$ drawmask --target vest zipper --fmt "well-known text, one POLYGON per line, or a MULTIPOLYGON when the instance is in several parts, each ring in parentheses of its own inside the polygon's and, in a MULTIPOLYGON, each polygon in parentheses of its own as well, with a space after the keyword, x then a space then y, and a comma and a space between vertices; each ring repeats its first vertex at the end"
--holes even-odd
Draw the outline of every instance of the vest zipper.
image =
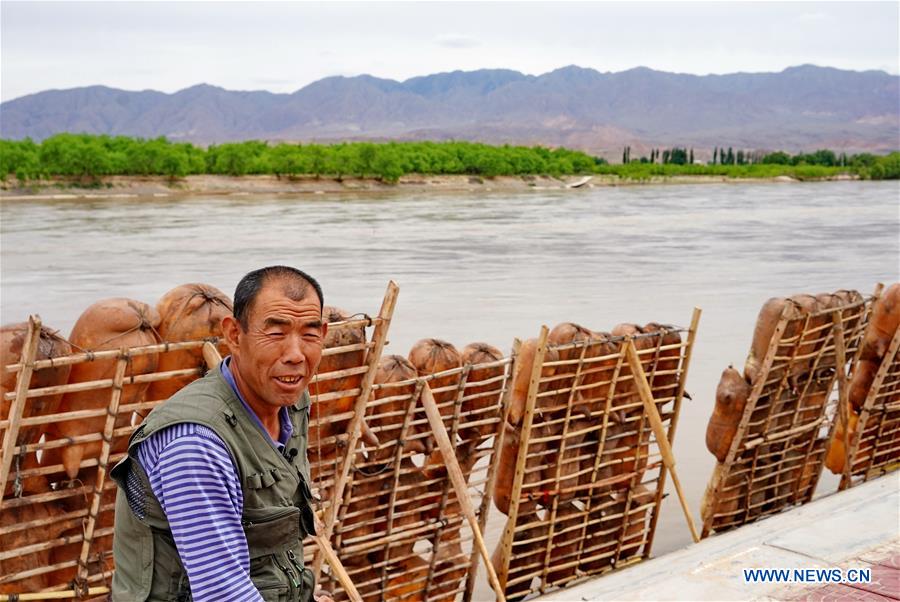
POLYGON ((302 581, 303 567, 298 564, 296 556, 292 550, 287 551, 287 555, 291 563, 296 569, 300 575, 302 581))
POLYGON ((273 560, 278 568, 282 571, 289 577, 292 587, 292 591, 299 590, 300 584, 297 580, 297 578, 291 568, 287 566, 282 565, 279 560, 276 554, 272 555, 273 560))

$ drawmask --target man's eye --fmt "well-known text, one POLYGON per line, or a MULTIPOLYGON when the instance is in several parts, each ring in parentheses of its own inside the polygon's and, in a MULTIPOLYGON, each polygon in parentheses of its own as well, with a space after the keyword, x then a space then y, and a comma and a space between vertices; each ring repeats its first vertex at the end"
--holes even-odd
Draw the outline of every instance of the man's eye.
POLYGON ((284 333, 280 331, 271 331, 266 333, 266 336, 271 337, 283 337, 284 333))

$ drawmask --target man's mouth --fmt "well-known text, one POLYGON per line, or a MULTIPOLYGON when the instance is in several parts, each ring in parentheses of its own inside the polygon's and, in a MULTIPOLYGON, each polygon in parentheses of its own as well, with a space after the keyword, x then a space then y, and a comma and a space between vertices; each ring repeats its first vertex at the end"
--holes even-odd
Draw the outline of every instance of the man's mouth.
POLYGON ((293 385, 298 383, 304 378, 301 376, 275 376, 274 378, 278 381, 284 384, 289 385, 293 385))

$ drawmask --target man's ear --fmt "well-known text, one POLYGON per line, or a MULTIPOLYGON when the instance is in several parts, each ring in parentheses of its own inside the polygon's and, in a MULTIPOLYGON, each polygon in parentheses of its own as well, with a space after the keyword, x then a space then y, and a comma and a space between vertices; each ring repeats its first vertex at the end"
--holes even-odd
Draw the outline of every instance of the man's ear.
POLYGON ((327 335, 328 329, 328 322, 323 322, 322 325, 322 333, 323 347, 324 345, 324 340, 327 335))
POLYGON ((228 315, 222 318, 222 327, 223 337, 225 342, 232 354, 239 345, 239 338, 242 331, 240 324, 233 316, 228 315))

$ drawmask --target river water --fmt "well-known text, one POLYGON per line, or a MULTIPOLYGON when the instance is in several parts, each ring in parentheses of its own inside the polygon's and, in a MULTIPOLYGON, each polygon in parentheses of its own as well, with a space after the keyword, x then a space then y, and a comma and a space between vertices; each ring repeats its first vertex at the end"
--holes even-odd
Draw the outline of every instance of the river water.
MULTIPOLYGON (((29 313, 39 313, 46 324, 67 334, 80 312, 96 299, 121 295, 153 303, 171 287, 191 281, 208 282, 230 293, 246 270, 280 262, 301 267, 321 280, 327 302, 352 311, 377 312, 388 279, 395 279, 401 290, 386 352, 404 354, 419 337, 439 337, 461 346, 478 339, 508 350, 513 338, 537 336, 540 325, 572 320, 596 330, 610 330, 616 323, 656 321, 688 326, 694 305, 704 309, 687 387, 694 401, 685 401, 674 448, 681 480, 699 525, 700 497, 715 462, 704 446, 705 424, 711 412, 718 375, 729 364, 744 365, 758 308, 771 296, 854 288, 868 295, 877 283, 900 280, 900 182, 832 182, 639 186, 509 193, 312 195, 174 199, 3 201, 0 317, 3 323, 24 320, 29 313)), ((655 556, 687 544, 691 539, 674 494, 665 499, 653 552, 655 556)), ((822 477, 817 496, 835 491, 837 481, 822 477)))

